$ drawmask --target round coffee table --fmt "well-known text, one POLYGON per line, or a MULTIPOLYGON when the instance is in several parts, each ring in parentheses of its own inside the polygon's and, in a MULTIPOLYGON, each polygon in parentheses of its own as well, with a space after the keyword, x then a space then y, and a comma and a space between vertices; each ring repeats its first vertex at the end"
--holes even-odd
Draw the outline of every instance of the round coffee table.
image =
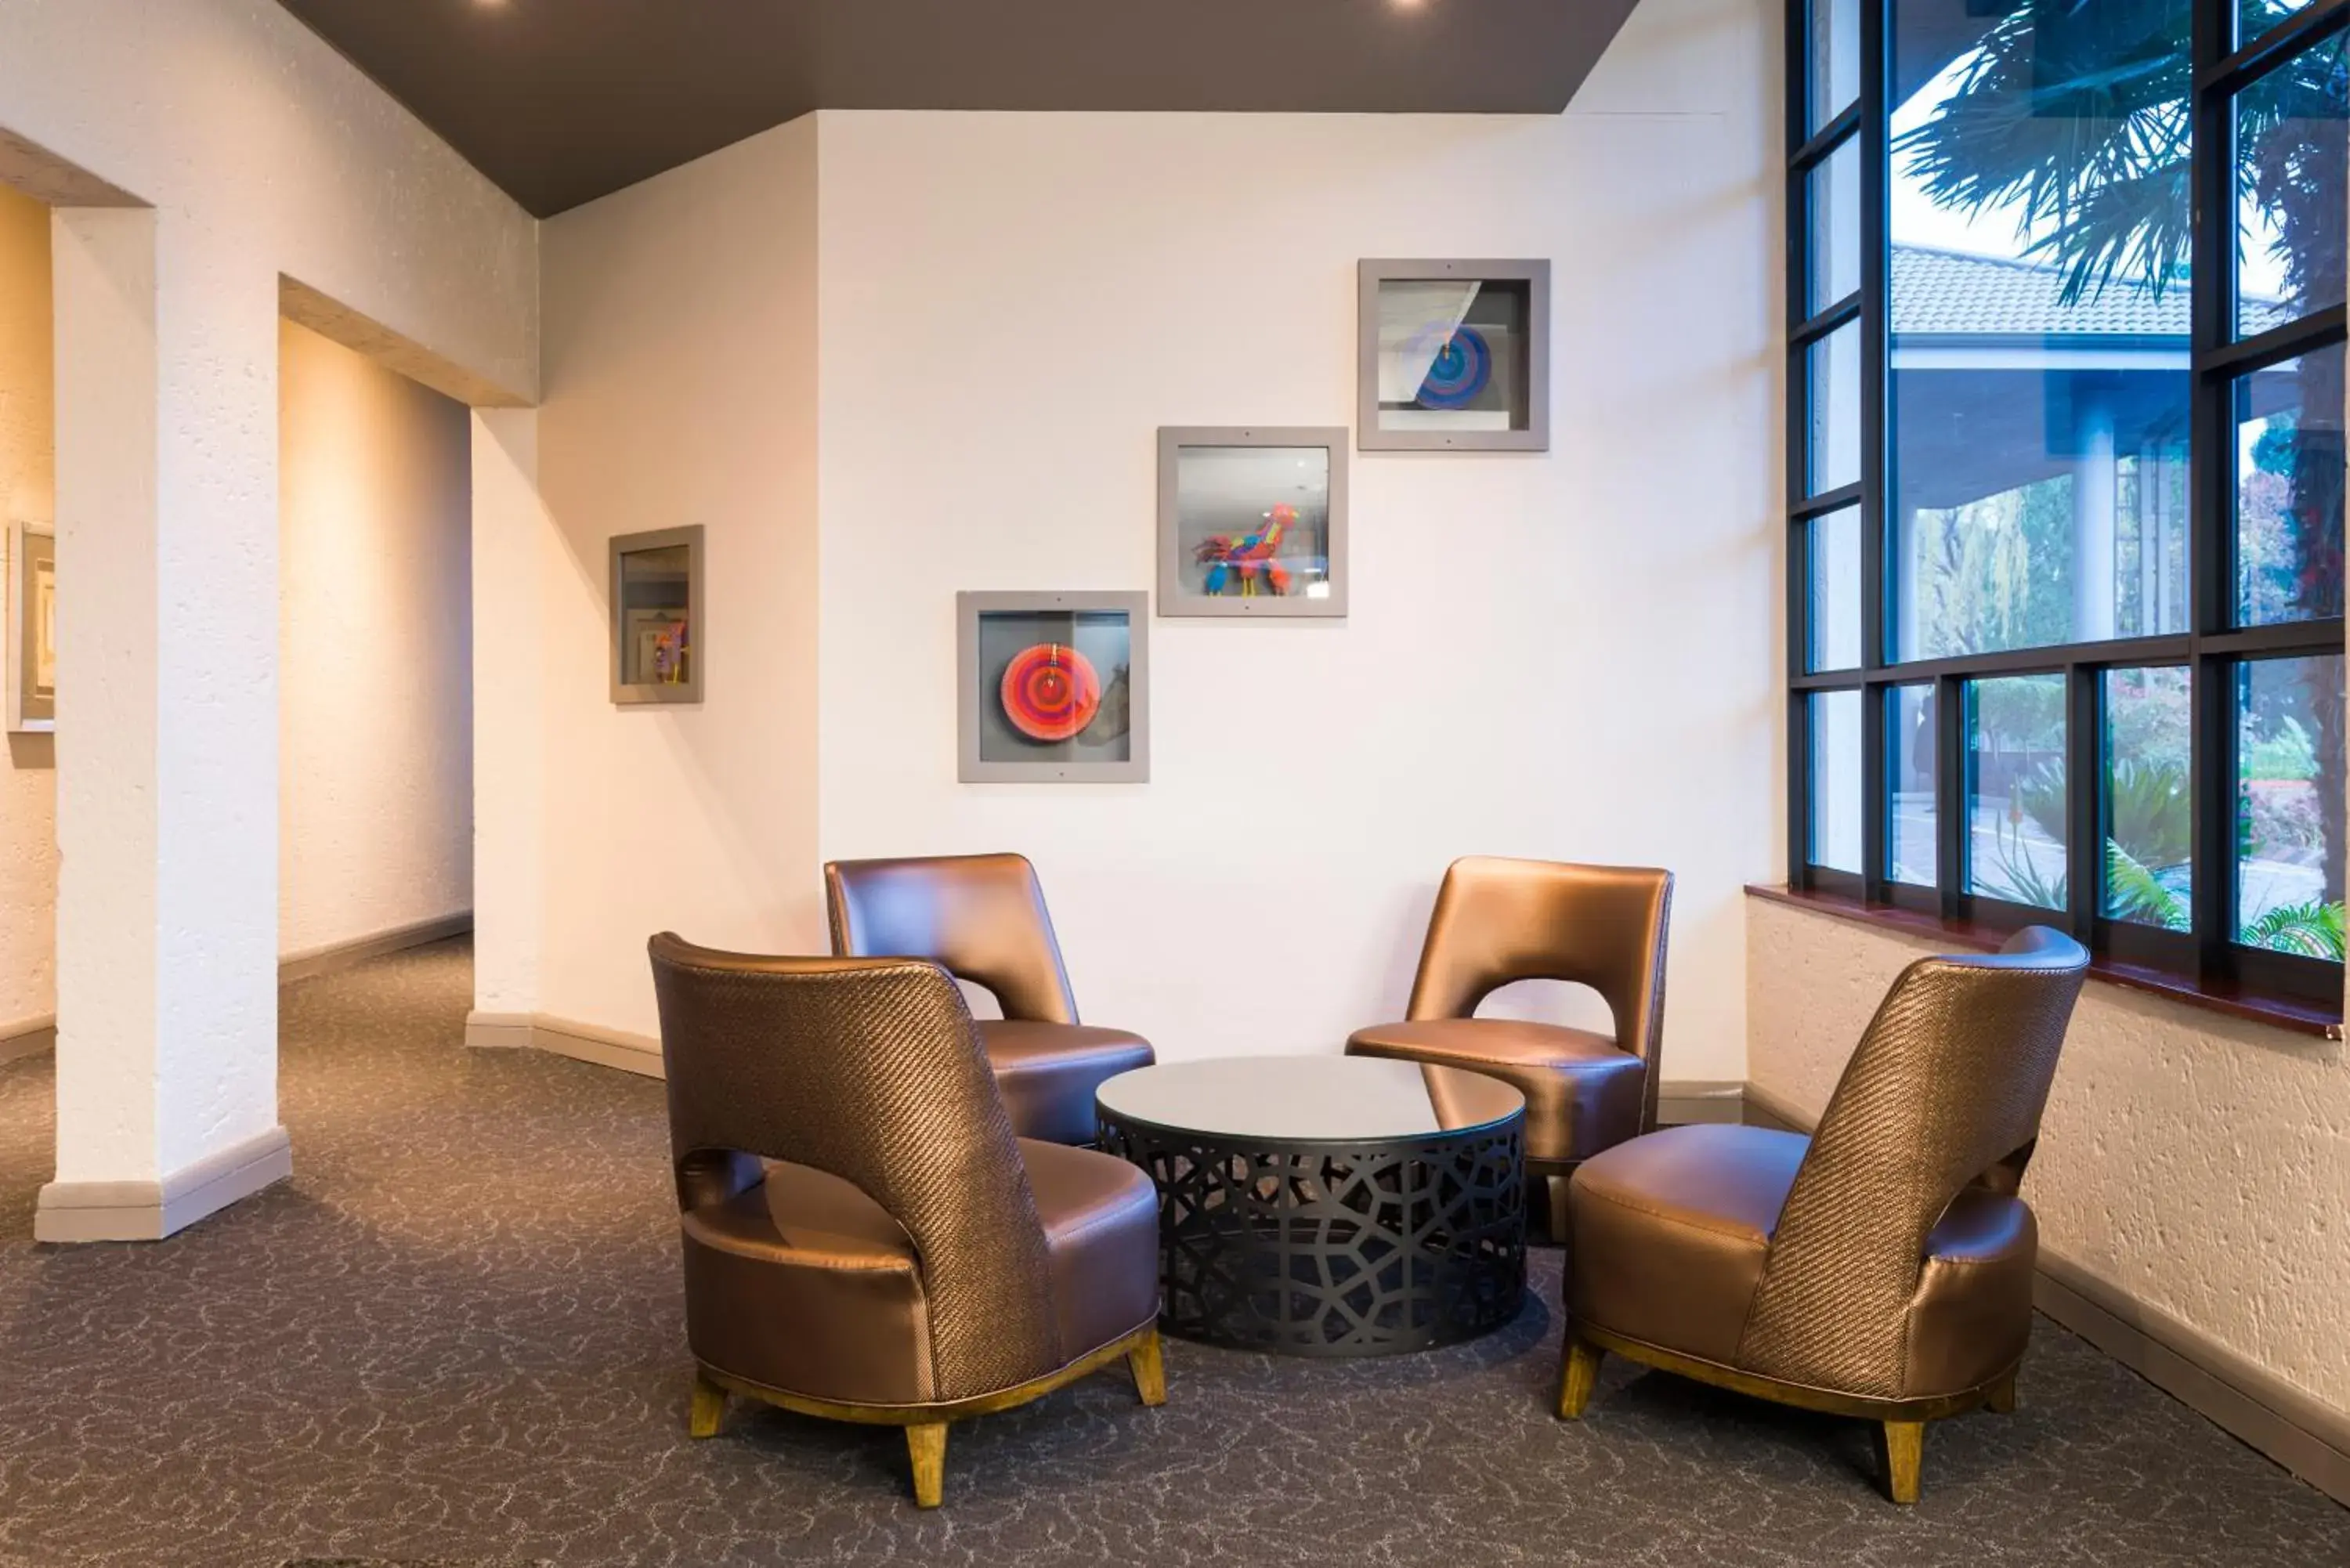
POLYGON ((1148 1171, 1160 1192, 1162 1327, 1178 1335, 1238 1347, 1314 1356, 1358 1356, 1418 1350, 1472 1338, 1512 1322, 1521 1309, 1526 1279, 1523 1095, 1512 1085, 1471 1072, 1393 1061, 1333 1055, 1204 1060, 1138 1069, 1106 1080, 1097 1094, 1102 1147, 1148 1171))

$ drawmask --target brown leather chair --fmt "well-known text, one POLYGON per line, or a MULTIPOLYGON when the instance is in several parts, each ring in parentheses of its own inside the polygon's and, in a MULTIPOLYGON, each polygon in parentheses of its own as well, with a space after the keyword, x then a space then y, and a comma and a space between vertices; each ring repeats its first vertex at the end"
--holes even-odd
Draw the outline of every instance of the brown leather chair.
POLYGON ((1156 1061, 1149 1041, 1123 1030, 1082 1026, 1034 867, 1018 854, 847 861, 827 864, 826 877, 833 951, 841 956, 916 956, 931 960, 994 995, 1003 1018, 977 1023, 1016 1135, 1069 1145, 1093 1144, 1097 1135, 1095 1092, 1105 1079, 1156 1061))
POLYGON ((1606 1352, 1765 1399, 1882 1423, 1891 1499, 1906 1504, 1918 1497, 1925 1423, 1982 1407, 2012 1410, 2016 1373, 2030 1335, 2036 1231, 2031 1210, 2017 1195, 2089 955, 2068 936, 2040 927, 2020 933, 1999 956, 1924 958, 1899 975, 1850 1060, 1813 1137, 1749 1127, 1687 1126, 1639 1138, 1583 1164, 1570 1184, 1573 1238, 1559 1415, 1580 1416, 1606 1352))
POLYGON ((1354 1033, 1346 1046, 1349 1054, 1389 1057, 1474 1070, 1509 1081, 1526 1097, 1526 1168, 1529 1179, 1548 1179, 1552 1239, 1565 1238, 1565 1181, 1579 1162, 1655 1127, 1671 877, 1669 871, 1471 857, 1456 861, 1446 873, 1426 938, 1405 1022, 1375 1025, 1354 1033), (1587 984, 1604 998, 1612 1013, 1614 1034, 1529 1022, 1471 1016, 1489 992, 1524 979, 1550 979, 1587 984))
POLYGON ((924 961, 746 957, 699 949, 666 933, 651 940, 682 1238, 688 1340, 696 1363, 689 1430, 697 1438, 715 1436, 730 1393, 828 1418, 905 1427, 918 1505, 939 1505, 948 1422, 1025 1403, 1122 1357, 1146 1406, 1165 1400, 1158 1331, 1158 1200, 1139 1168, 1095 1151, 1015 1139, 961 993, 945 971, 924 961))

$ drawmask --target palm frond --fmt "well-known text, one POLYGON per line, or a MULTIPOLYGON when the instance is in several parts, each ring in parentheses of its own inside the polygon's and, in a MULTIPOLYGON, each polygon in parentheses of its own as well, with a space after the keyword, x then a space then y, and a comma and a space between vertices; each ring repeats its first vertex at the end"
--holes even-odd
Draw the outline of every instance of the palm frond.
POLYGON ((2345 958, 2345 905, 2339 901, 2312 900, 2272 908, 2242 928, 2238 940, 2248 945, 2339 962, 2345 958))

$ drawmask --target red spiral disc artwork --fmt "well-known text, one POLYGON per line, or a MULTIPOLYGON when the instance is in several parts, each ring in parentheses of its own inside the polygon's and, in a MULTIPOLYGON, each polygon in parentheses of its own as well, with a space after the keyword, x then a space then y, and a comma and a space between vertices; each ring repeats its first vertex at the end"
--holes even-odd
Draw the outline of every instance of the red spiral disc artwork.
POLYGON ((1101 685, 1094 666, 1082 653, 1066 645, 1045 643, 1027 648, 1010 659, 1001 684, 1001 702, 1007 719, 1019 732, 1038 742, 1061 742, 1078 734, 1092 722, 1101 704, 1101 685))

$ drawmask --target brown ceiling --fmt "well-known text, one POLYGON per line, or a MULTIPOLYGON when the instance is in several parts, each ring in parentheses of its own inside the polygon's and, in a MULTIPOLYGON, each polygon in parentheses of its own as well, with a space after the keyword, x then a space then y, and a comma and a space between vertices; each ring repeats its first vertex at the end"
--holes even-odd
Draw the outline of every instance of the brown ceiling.
POLYGON ((1630 11, 1636 0, 281 0, 290 10, 380 83, 534 214, 552 215, 818 108, 1552 113, 1563 109, 1630 11))

